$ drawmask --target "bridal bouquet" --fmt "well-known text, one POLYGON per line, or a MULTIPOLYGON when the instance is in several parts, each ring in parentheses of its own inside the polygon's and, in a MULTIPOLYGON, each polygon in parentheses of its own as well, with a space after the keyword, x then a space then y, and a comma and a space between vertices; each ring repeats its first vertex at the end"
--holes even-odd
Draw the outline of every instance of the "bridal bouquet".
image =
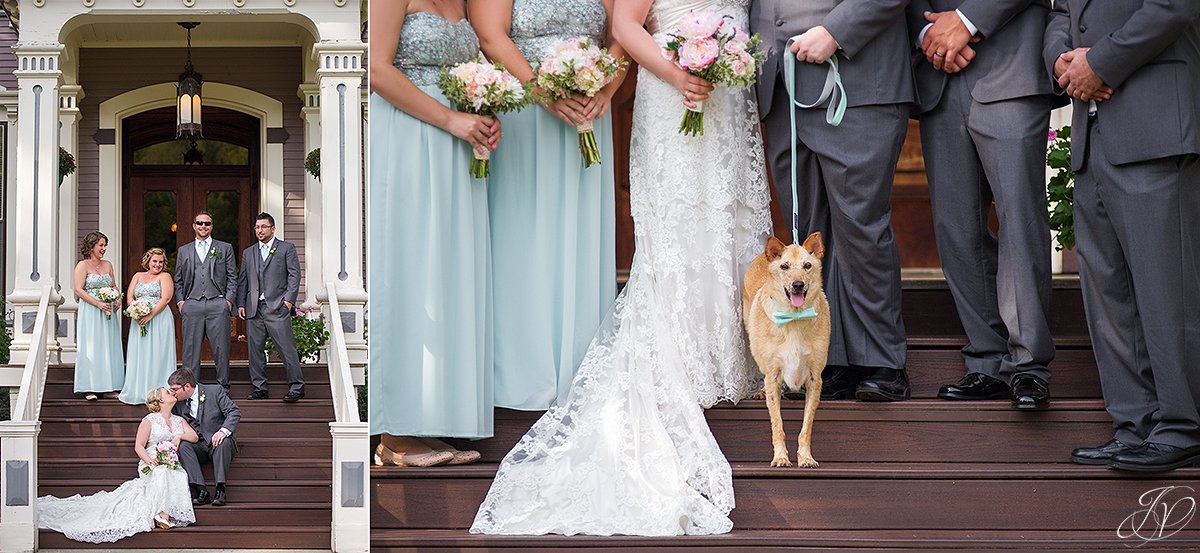
MULTIPOLYGON (((96 290, 95 295, 96 299, 102 302, 111 304, 117 302, 122 297, 122 293, 114 287, 103 287, 96 290)), ((109 313, 106 313, 106 319, 111 320, 113 314, 109 313)))
MULTIPOLYGON (((555 44, 548 56, 541 60, 536 79, 536 83, 548 100, 552 101, 574 95, 593 97, 605 86, 613 80, 625 64, 625 60, 619 60, 587 38, 573 38, 562 40, 555 44)), ((589 120, 577 126, 580 147, 585 167, 600 163, 600 155, 593 131, 593 122, 589 120)))
MULTIPOLYGON (((178 453, 175 445, 169 441, 164 441, 156 444, 149 453, 158 462, 158 466, 162 466, 167 468, 173 470, 179 467, 179 462, 178 453)), ((144 474, 149 474, 153 467, 146 466, 141 469, 144 474)))
MULTIPOLYGON (((756 34, 751 36, 746 31, 727 21, 728 17, 709 11, 693 11, 684 16, 677 29, 669 33, 670 38, 664 49, 664 56, 685 71, 716 84, 721 84, 731 87, 744 87, 755 83, 758 68, 763 63, 764 55, 758 47, 761 38, 756 34)), ((687 108, 679 130, 682 134, 703 135, 703 102, 698 102, 696 108, 687 108)))
MULTIPOLYGON (((526 106, 530 100, 526 85, 505 70, 501 63, 491 64, 479 59, 441 69, 439 85, 446 98, 465 112, 487 116, 518 110, 526 106)), ((486 150, 482 153, 474 149, 474 156, 469 173, 475 178, 482 179, 489 175, 489 163, 490 153, 486 150)))
MULTIPOLYGON (((143 299, 137 299, 131 303, 125 311, 125 315, 136 321, 150 314, 153 310, 154 304, 147 300, 143 299)), ((139 323, 141 337, 147 335, 147 328, 139 323)))

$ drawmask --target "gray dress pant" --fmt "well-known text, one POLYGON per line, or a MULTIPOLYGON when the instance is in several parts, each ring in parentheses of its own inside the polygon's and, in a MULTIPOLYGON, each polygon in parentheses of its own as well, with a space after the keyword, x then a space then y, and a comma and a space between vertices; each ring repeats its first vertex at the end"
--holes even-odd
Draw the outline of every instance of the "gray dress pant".
POLYGON ((200 358, 203 339, 207 336, 212 352, 217 375, 218 384, 228 389, 230 383, 229 362, 231 323, 229 307, 224 297, 203 299, 186 299, 181 312, 182 326, 182 366, 193 370, 198 373, 200 365, 200 358))
POLYGON ((265 301, 259 300, 254 317, 247 318, 247 340, 249 348, 249 365, 251 380, 256 390, 267 390, 268 379, 266 370, 265 341, 268 334, 275 345, 275 349, 281 355, 289 383, 289 391, 301 391, 305 385, 296 346, 291 311, 285 305, 281 305, 279 310, 273 311, 268 307, 265 301))

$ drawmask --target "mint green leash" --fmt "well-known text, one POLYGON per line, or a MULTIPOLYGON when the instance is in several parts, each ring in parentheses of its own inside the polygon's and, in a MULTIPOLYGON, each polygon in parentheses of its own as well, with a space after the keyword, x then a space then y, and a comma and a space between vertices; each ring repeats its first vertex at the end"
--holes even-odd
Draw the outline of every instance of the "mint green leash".
POLYGON ((790 103, 789 109, 791 125, 791 177, 793 210, 792 225, 793 243, 800 245, 798 225, 799 218, 796 158, 797 139, 796 108, 806 109, 816 107, 828 101, 826 120, 829 125, 836 127, 841 123, 847 106, 846 93, 840 75, 836 53, 824 62, 829 66, 823 90, 819 98, 811 104, 806 104, 796 101, 794 87, 796 57, 789 47, 800 35, 789 38, 784 53, 787 60, 785 67, 786 79, 785 83, 790 103))

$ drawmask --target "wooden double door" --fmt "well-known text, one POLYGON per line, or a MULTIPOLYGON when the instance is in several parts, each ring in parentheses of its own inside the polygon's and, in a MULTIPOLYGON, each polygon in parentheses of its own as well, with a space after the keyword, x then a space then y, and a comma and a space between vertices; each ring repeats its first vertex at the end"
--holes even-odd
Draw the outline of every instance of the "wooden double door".
MULTIPOLYGON (((127 137, 125 152, 123 283, 127 286, 134 274, 140 271, 143 254, 150 248, 159 247, 167 251, 167 271, 174 273, 178 248, 194 242, 193 220, 198 212, 207 211, 214 221, 212 238, 230 243, 234 248, 236 262, 240 263, 241 251, 256 240, 253 230, 254 218, 258 211, 258 119, 228 110, 215 110, 211 115, 206 107, 206 136, 196 148, 204 151, 205 163, 197 165, 172 164, 192 144, 173 140, 173 112, 160 110, 138 115, 126 120, 127 137)), ((231 328, 231 360, 246 360, 245 323, 233 316, 231 328)), ((180 320, 176 319, 176 353, 182 353, 180 320)), ((202 352, 202 360, 212 360, 211 352, 206 340, 202 352)), ((170 310, 177 315, 175 305, 183 291, 177 291, 170 310)))

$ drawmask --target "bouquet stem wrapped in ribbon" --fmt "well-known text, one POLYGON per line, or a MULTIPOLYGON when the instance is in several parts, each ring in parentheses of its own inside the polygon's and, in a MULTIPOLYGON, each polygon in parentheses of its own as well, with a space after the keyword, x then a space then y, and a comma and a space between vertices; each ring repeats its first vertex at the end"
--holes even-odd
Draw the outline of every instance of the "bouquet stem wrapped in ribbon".
MULTIPOLYGON (((707 11, 693 11, 684 16, 677 29, 671 32, 663 53, 665 57, 690 74, 700 77, 714 84, 732 87, 745 87, 754 84, 758 68, 763 63, 764 55, 759 49, 760 38, 757 34, 751 35, 730 22, 729 17, 707 11)), ((688 106, 678 132, 688 135, 703 135, 703 102, 697 102, 694 108, 688 106)))
MULTIPOLYGON (((605 86, 612 82, 626 63, 623 59, 619 60, 587 38, 572 38, 559 41, 541 61, 537 70, 536 83, 541 92, 542 100, 549 102, 571 96, 593 97, 605 86)), ((577 126, 579 145, 585 167, 601 163, 601 158, 593 130, 593 121, 587 120, 577 126)))
MULTIPOLYGON (((505 70, 502 64, 490 64, 481 59, 477 59, 442 69, 439 79, 439 86, 448 100, 458 106, 461 111, 491 117, 501 113, 520 110, 528 104, 530 100, 527 87, 505 70)), ((474 157, 469 171, 473 178, 480 179, 486 178, 490 173, 489 166, 490 152, 473 149, 474 157)))
MULTIPOLYGON (((129 307, 124 311, 126 315, 136 322, 148 315, 152 312, 154 305, 149 300, 139 299, 132 302, 129 307)), ((139 323, 140 335, 147 336, 147 328, 139 323)))
MULTIPOLYGON (((96 290, 95 295, 96 299, 104 303, 112 304, 118 301, 122 297, 122 293, 114 287, 103 287, 96 290)), ((111 312, 105 313, 107 320, 111 320, 112 316, 111 312)))

